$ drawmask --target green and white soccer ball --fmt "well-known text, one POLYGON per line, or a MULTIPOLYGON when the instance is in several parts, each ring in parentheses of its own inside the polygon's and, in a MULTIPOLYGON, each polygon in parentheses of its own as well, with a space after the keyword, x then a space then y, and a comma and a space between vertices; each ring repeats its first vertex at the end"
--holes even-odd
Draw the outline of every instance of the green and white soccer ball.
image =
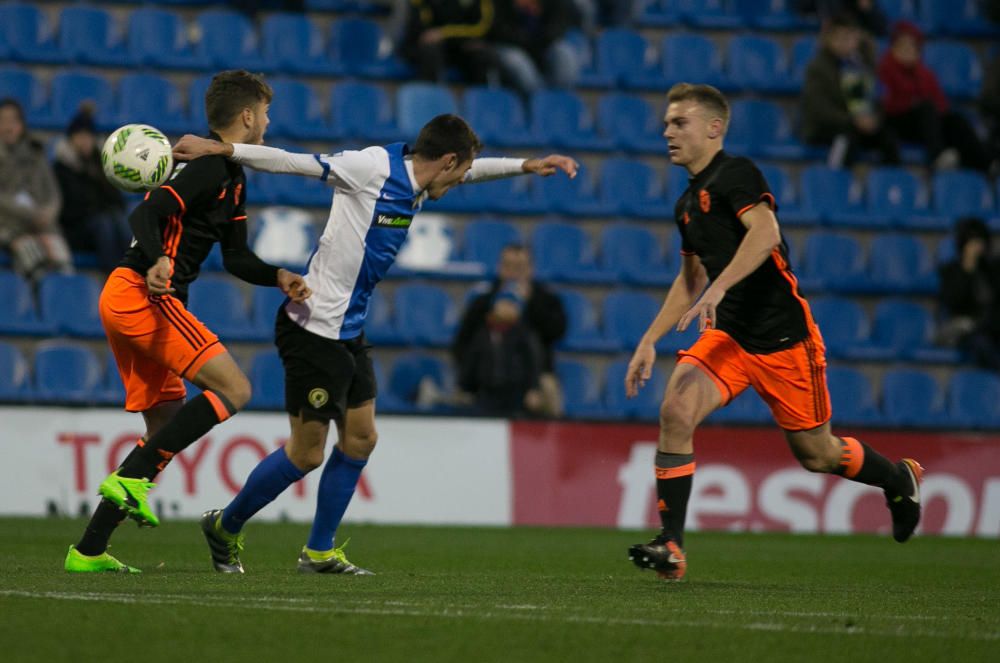
POLYGON ((158 130, 152 126, 141 124, 128 124, 117 129, 108 137, 101 151, 101 156, 104 173, 110 182, 119 189, 129 192, 140 192, 155 189, 166 181, 171 175, 173 168, 172 150, 168 139, 158 130))

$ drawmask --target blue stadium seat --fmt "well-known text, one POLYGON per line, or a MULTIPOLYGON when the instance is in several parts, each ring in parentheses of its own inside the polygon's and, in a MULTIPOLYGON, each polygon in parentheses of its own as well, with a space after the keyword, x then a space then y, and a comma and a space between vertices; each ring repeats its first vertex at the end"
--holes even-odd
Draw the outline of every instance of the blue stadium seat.
POLYGON ((657 350, 666 356, 675 354, 676 352, 690 348, 700 337, 701 333, 698 328, 698 324, 696 320, 695 322, 682 332, 677 331, 676 327, 670 330, 656 345, 657 350))
POLYGON ((923 216, 915 215, 901 220, 901 226, 905 228, 937 230, 949 230, 957 219, 967 216, 977 216, 985 219, 996 215, 994 201, 989 182, 980 172, 967 171, 941 171, 934 174, 932 183, 933 205, 930 215, 923 216))
POLYGON ((927 203, 927 196, 922 184, 914 175, 904 168, 898 167, 880 167, 872 169, 869 173, 866 185, 867 196, 867 211, 872 218, 842 225, 859 225, 870 228, 889 225, 898 226, 905 219, 916 214, 926 213, 927 203))
POLYGON ((30 285, 25 279, 11 271, 3 270, 0 273, 0 301, 3 305, 0 309, 0 334, 15 335, 52 335, 55 331, 54 325, 49 322, 41 320, 37 314, 30 285))
POLYGON ((113 128, 115 107, 114 96, 110 83, 102 76, 71 71, 63 71, 55 74, 51 80, 51 87, 49 112, 31 119, 33 125, 41 128, 64 130, 70 120, 77 112, 82 102, 93 101, 97 109, 95 120, 101 128, 113 128))
POLYGON ((959 42, 931 41, 924 48, 924 63, 937 74, 941 87, 948 96, 958 99, 973 99, 979 96, 983 80, 983 68, 971 46, 959 42))
POLYGON ((260 350, 253 356, 248 373, 248 377, 252 387, 252 394, 247 408, 257 410, 283 410, 285 405, 285 374, 283 365, 277 352, 273 349, 260 350))
MULTIPOLYGON (((491 180, 464 185, 449 194, 444 200, 455 196, 460 202, 454 209, 461 207, 462 211, 473 212, 485 212, 505 214, 539 214, 548 211, 548 202, 536 194, 535 178, 520 177, 491 180)), ((545 180, 566 180, 564 176, 559 175, 545 180)))
MULTIPOLYGON (((199 13, 196 21, 202 36, 195 49, 198 59, 205 62, 215 69, 225 69, 244 68, 250 71, 270 72, 274 69, 273 64, 265 60, 261 53, 256 33, 249 19, 242 13, 226 10, 208 10, 199 13)), ((204 103, 200 98, 198 103, 204 103)))
POLYGON ((486 271, 486 276, 493 277, 496 273, 496 269, 502 250, 510 244, 522 244, 522 238, 516 226, 509 222, 501 219, 480 218, 465 225, 463 244, 463 260, 481 263, 486 271))
MULTIPOLYGON (((372 140, 390 142, 400 138, 400 131, 394 120, 393 109, 384 87, 374 84, 355 82, 341 82, 333 86, 330 97, 330 128, 339 137, 354 140, 372 140)), ((405 138, 412 140, 416 134, 405 138)))
POLYGON ((723 424, 768 424, 773 422, 773 417, 768 406, 752 388, 746 389, 728 404, 712 413, 707 419, 708 423, 723 424))
POLYGON ((448 346, 453 338, 457 312, 450 298, 442 288, 431 285, 408 283, 398 287, 395 292, 394 306, 397 330, 405 330, 406 340, 415 344, 442 347, 448 346))
POLYGON ((960 37, 995 37, 1000 36, 1000 28, 983 14, 982 7, 988 4, 979 0, 921 0, 920 7, 920 14, 925 25, 929 27, 931 32, 938 34, 944 33, 960 37))
POLYGON ((992 428, 1000 428, 1000 379, 994 373, 983 370, 966 369, 957 371, 951 377, 948 390, 948 415, 953 426, 961 427, 992 428))
POLYGON ((270 340, 271 335, 262 338, 251 321, 243 292, 232 277, 220 275, 203 274, 189 286, 187 309, 223 340, 239 340, 262 341, 270 340))
POLYGON ((457 113, 458 109, 454 98, 447 87, 429 83, 408 83, 401 86, 397 92, 396 105, 396 115, 400 132, 410 140, 415 139, 422 127, 435 116, 442 114, 457 113))
POLYGON ((576 225, 560 222, 546 222, 538 225, 532 237, 532 250, 535 269, 539 279, 565 282, 592 283, 610 283, 613 279, 613 275, 603 270, 596 264, 594 251, 586 232, 576 225))
POLYGON ((807 237, 803 257, 803 263, 799 273, 800 286, 807 292, 824 291, 828 290, 848 292, 861 290, 868 284, 864 272, 865 263, 863 251, 857 239, 852 236, 823 232, 814 232, 807 237))
POLYGON ((668 287, 677 276, 679 264, 676 254, 666 254, 653 233, 644 226, 620 224, 611 224, 601 233, 601 248, 600 252, 601 264, 605 270, 613 275, 615 279, 638 285, 664 287, 668 287))
POLYGON ((169 10, 143 7, 135 10, 128 16, 127 47, 131 60, 138 66, 149 66, 166 68, 197 69, 209 69, 213 65, 202 53, 193 50, 186 37, 186 30, 179 15, 169 10))
POLYGON ((211 76, 201 76, 193 79, 188 87, 188 116, 193 127, 198 127, 198 133, 207 132, 207 120, 205 110, 205 95, 211 82, 211 76))
POLYGON ((261 26, 261 38, 264 57, 279 70, 286 73, 333 76, 341 73, 340 65, 332 61, 320 30, 307 16, 301 14, 279 13, 264 17, 261 26))
POLYGON ((815 30, 820 26, 817 17, 810 17, 804 14, 800 14, 794 0, 740 0, 737 4, 747 22, 762 30, 773 31, 815 30))
POLYGON ((100 391, 101 378, 103 374, 100 363, 91 350, 85 346, 61 341, 43 341, 36 346, 34 357, 34 392, 37 399, 44 402, 67 403, 91 403, 97 400, 96 396, 100 391))
POLYGON ((950 424, 944 408, 944 394, 933 375, 918 369, 896 368, 886 372, 882 379, 882 407, 887 423, 893 426, 922 427, 942 427, 950 424))
POLYGON ((803 84, 806 69, 814 57, 818 49, 818 37, 811 35, 796 38, 792 44, 790 51, 789 74, 791 80, 799 87, 803 84))
POLYGON ((567 316, 567 333, 559 344, 560 348, 572 351, 595 352, 608 352, 622 349, 617 339, 606 339, 598 325, 598 317, 589 299, 580 292, 572 290, 562 290, 558 292, 567 316))
POLYGON ((800 212, 813 216, 826 225, 854 227, 876 222, 867 212, 860 187, 853 181, 850 171, 830 168, 824 166, 814 165, 803 169, 800 178, 800 212))
POLYGON ((341 66, 348 75, 376 78, 408 79, 413 77, 411 68, 401 61, 393 54, 382 50, 383 37, 380 25, 372 20, 357 18, 341 18, 331 23, 330 46, 334 62, 341 66))
POLYGON ((634 399, 627 399, 625 394, 624 379, 627 371, 628 359, 621 359, 610 364, 605 371, 603 393, 603 399, 606 418, 635 419, 646 421, 658 421, 660 407, 666 386, 666 374, 658 367, 654 367, 651 378, 634 399))
POLYGON ((396 327, 392 309, 389 300, 378 288, 372 292, 364 328, 366 338, 371 342, 379 346, 398 345, 404 345, 407 341, 402 331, 396 327))
POLYGON ((757 163, 758 167, 768 184, 775 198, 778 208, 777 216, 781 225, 808 225, 811 221, 806 217, 800 215, 797 196, 791 179, 783 167, 768 163, 757 163))
POLYGON ((252 324, 255 330, 255 337, 268 340, 273 338, 278 308, 286 301, 287 297, 278 287, 253 287, 252 292, 252 324))
POLYGON ((661 56, 662 68, 665 78, 672 81, 697 80, 727 90, 732 88, 724 72, 722 56, 713 41, 700 34, 681 33, 664 37, 661 46, 661 56))
POLYGON ((65 62, 66 58, 53 36, 53 31, 43 11, 33 4, 16 3, 0 4, 0 42, 6 43, 9 56, 15 61, 58 63, 65 62))
POLYGON ((0 98, 13 98, 20 103, 26 115, 32 119, 31 124, 35 125, 34 118, 44 114, 44 93, 42 87, 31 72, 20 68, 0 68, 0 98))
POLYGON ((115 29, 114 20, 111 14, 106 10, 92 7, 70 6, 60 12, 59 45, 61 51, 71 62, 110 66, 129 66, 130 60, 120 33, 115 29))
POLYGON ((586 363, 573 360, 560 359, 556 361, 555 373, 562 388, 565 413, 567 417, 575 419, 596 419, 603 417, 603 409, 600 397, 600 386, 595 376, 586 363))
POLYGON ((599 198, 613 214, 624 214, 629 216, 662 220, 672 218, 674 211, 674 201, 668 200, 654 168, 640 161, 615 158, 610 158, 603 161, 599 186, 599 198))
POLYGON ((879 302, 873 315, 872 331, 869 342, 863 345, 850 346, 844 349, 843 355, 854 360, 900 360, 908 358, 912 352, 924 347, 930 334, 931 321, 928 312, 919 304, 901 299, 887 299, 879 302))
POLYGON ((666 171, 666 186, 667 196, 669 200, 677 201, 684 192, 689 187, 689 177, 687 171, 683 167, 668 165, 666 171))
POLYGON ((30 374, 26 360, 20 351, 13 344, 0 340, 0 402, 16 402, 30 399, 31 391, 30 374))
POLYGON ((675 4, 682 20, 687 24, 697 28, 721 30, 729 29, 734 30, 739 29, 745 26, 744 18, 738 10, 738 4, 736 0, 676 0, 675 4))
POLYGON ((92 277, 81 275, 49 274, 42 279, 39 285, 39 301, 42 320, 53 326, 57 333, 93 338, 101 338, 105 335, 98 313, 98 303, 101 287, 92 277))
POLYGON ((310 86, 300 81, 282 78, 269 81, 275 93, 269 109, 270 125, 269 133, 277 137, 286 137, 295 139, 320 141, 333 139, 336 135, 326 124, 318 99, 310 86))
POLYGON ((520 99, 510 90, 481 87, 471 87, 465 91, 462 104, 465 111, 465 117, 484 143, 491 146, 510 147, 521 147, 533 145, 534 141, 528 127, 524 108, 520 99))
POLYGON ((871 289, 879 292, 932 294, 937 291, 937 280, 930 257, 924 244, 918 238, 907 234, 886 233, 877 235, 873 240, 869 252, 870 257, 867 278, 871 289))
MULTIPOLYGON (((432 380, 441 391, 447 391, 452 381, 448 368, 444 362, 439 358, 421 353, 414 352, 401 355, 394 363, 391 370, 386 391, 394 400, 393 410, 406 412, 427 411, 427 408, 420 408, 417 403, 421 382, 426 379, 432 380)), ((381 404, 383 396, 380 394, 377 401, 381 404)))
POLYGON ((581 164, 574 179, 559 175, 538 180, 532 186, 534 201, 539 210, 555 213, 579 216, 605 216, 613 214, 616 207, 613 203, 597 198, 593 181, 587 168, 581 164))
POLYGON ((883 423, 875 397, 873 386, 865 373, 857 369, 842 367, 828 367, 826 373, 834 419, 844 425, 878 425, 883 423))
POLYGON ((639 341, 659 311, 662 303, 647 293, 627 291, 609 293, 604 299, 603 314, 603 326, 606 338, 617 339, 623 348, 631 349, 637 346, 639 341))
POLYGON ((126 397, 126 393, 117 365, 113 352, 108 351, 105 356, 105 367, 100 389, 96 395, 96 401, 101 404, 108 405, 113 405, 120 407, 125 403, 126 397))
POLYGON ((601 134, 609 137, 618 148, 626 151, 662 155, 666 149, 666 142, 663 136, 662 117, 658 117, 649 103, 639 96, 616 93, 608 93, 600 97, 597 108, 597 125, 601 134))
POLYGON ((857 303, 852 300, 840 297, 828 296, 813 298, 809 303, 814 318, 819 328, 828 352, 835 357, 847 356, 849 349, 869 345, 869 325, 865 313, 857 303))
POLYGON ((918 0, 879 0, 879 7, 889 21, 894 22, 900 20, 905 20, 919 24, 922 20, 918 5, 918 0))
POLYGON ((585 87, 600 87, 613 88, 626 86, 649 89, 663 89, 669 85, 658 69, 647 56, 650 52, 650 46, 641 34, 627 28, 609 28, 598 33, 595 45, 595 62, 592 70, 581 72, 579 84, 585 87))
POLYGON ((561 148, 591 150, 609 150, 615 145, 610 137, 597 134, 591 114, 580 97, 572 92, 563 90, 542 90, 532 94, 531 103, 532 129, 536 144, 561 148))
POLYGON ((134 73, 122 77, 119 82, 119 101, 116 124, 141 123, 149 124, 169 134, 181 134, 187 132, 200 133, 204 128, 193 124, 188 118, 183 103, 183 98, 175 85, 167 79, 159 75, 144 73, 134 73))
POLYGON ((805 158, 808 154, 808 149, 793 136, 790 123, 779 106, 772 102, 754 99, 741 99, 732 103, 730 124, 727 133, 727 141, 726 148, 734 153, 784 160, 805 158))
POLYGON ((788 68, 783 48, 775 41, 767 37, 756 35, 742 35, 731 38, 728 45, 727 74, 731 81, 748 91, 788 93, 795 91, 798 87, 789 75, 788 68))
POLYGON ((641 8, 634 13, 634 19, 640 26, 657 27, 673 27, 679 19, 679 15, 677 11, 673 0, 640 0, 641 8))

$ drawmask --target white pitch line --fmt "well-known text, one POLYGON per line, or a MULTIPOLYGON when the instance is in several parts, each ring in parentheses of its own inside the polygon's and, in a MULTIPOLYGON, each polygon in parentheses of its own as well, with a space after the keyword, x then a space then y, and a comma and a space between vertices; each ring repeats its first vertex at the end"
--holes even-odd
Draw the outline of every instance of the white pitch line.
MULTIPOLYGON (((901 625, 891 629, 877 629, 856 625, 841 627, 818 625, 797 625, 777 622, 727 623, 700 620, 629 618, 605 618, 582 615, 525 613, 524 608, 544 608, 540 606, 511 606, 497 605, 485 610, 480 606, 445 606, 429 609, 419 604, 407 604, 397 601, 380 603, 376 601, 326 603, 286 597, 248 597, 237 600, 180 594, 168 595, 142 595, 119 593, 38 592, 22 590, 0 590, 0 596, 73 601, 160 605, 185 605, 210 608, 241 609, 257 609, 271 611, 315 613, 319 612, 352 615, 399 616, 460 619, 486 619, 622 626, 683 627, 794 633, 909 637, 919 636, 935 638, 1000 641, 1000 632, 962 634, 923 630, 909 632, 901 625)), ((790 613, 789 616, 801 617, 811 613, 790 613)), ((726 614, 739 614, 734 611, 717 611, 726 614)), ((782 613, 771 613, 778 618, 782 613)))

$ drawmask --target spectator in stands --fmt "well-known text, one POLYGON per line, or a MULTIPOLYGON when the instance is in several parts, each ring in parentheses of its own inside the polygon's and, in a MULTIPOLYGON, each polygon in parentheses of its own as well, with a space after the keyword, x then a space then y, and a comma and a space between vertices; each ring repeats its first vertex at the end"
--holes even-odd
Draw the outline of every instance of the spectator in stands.
POLYGON ((977 365, 1000 372, 1000 261, 991 255, 991 239, 986 224, 978 218, 965 218, 958 223, 955 230, 956 258, 939 268, 940 282, 939 301, 944 318, 939 339, 941 343, 958 347, 968 354, 977 365))
POLYGON ((897 164, 899 160, 899 149, 896 137, 880 115, 876 95, 876 77, 872 59, 866 56, 861 46, 861 32, 854 20, 847 16, 837 16, 826 23, 821 35, 819 51, 807 67, 802 96, 802 130, 804 141, 814 145, 831 145, 829 164, 834 167, 849 166, 858 159, 861 147, 877 149, 884 164, 897 164))
POLYGON ((949 108, 949 104, 933 71, 922 62, 923 34, 917 25, 907 21, 900 21, 893 26, 889 49, 883 56, 877 70, 884 90, 883 107, 886 116, 902 139, 916 142, 926 147, 928 164, 935 169, 960 166, 985 171, 990 167, 990 158, 984 145, 966 119, 959 113, 949 108))
POLYGON ((37 278, 46 270, 72 271, 71 256, 67 245, 59 230, 58 219, 61 203, 58 185, 46 157, 44 145, 27 133, 24 113, 19 103, 12 99, 2 99, 0 103, 0 247, 11 251, 14 269, 29 278, 37 278))
MULTIPOLYGON (((985 119, 990 131, 988 148, 994 161, 994 166, 1000 161, 1000 51, 998 51, 986 69, 979 104, 980 110, 985 119)), ((995 166, 993 175, 998 174, 995 166)))
POLYGON ((579 59, 576 49, 564 38, 568 30, 580 22, 571 0, 496 0, 494 21, 489 36, 495 45, 501 78, 504 83, 526 96, 544 87, 569 88, 575 83, 579 72, 579 59))
POLYGON ((497 57, 494 47, 486 40, 493 23, 493 0, 411 0, 407 22, 399 49, 400 54, 416 67, 420 79, 435 82, 445 82, 449 68, 453 67, 460 71, 465 81, 474 84, 486 84, 497 77, 497 57))
POLYGON ((67 128, 65 137, 59 140, 55 148, 54 172, 58 182, 63 202, 59 222, 72 251, 96 253, 100 269, 109 273, 115 268, 128 247, 132 234, 128 223, 123 195, 104 176, 93 116, 94 108, 85 104, 73 118, 67 128))
MULTIPOLYGON (((534 411, 549 416, 559 416, 562 412, 561 390, 554 373, 554 345, 565 335, 567 324, 566 314, 559 297, 533 278, 533 269, 529 252, 523 245, 508 245, 501 253, 498 268, 498 276, 488 292, 473 299, 464 313, 452 346, 452 354, 461 375, 463 366, 469 363, 467 358, 477 336, 488 327, 491 314, 505 320, 504 311, 495 312, 497 293, 512 292, 520 303, 520 318, 524 324, 537 338, 540 348, 540 375, 538 382, 541 400, 534 411)), ((501 309, 510 308, 501 302, 501 309)))

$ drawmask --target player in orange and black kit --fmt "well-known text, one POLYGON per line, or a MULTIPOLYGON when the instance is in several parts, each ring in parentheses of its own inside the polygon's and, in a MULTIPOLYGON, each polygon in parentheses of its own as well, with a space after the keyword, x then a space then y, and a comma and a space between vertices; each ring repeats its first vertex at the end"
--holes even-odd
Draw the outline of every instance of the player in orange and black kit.
POLYGON ((750 159, 728 155, 721 149, 730 113, 726 98, 712 86, 681 83, 669 90, 664 132, 672 164, 684 166, 690 174, 689 186, 676 205, 675 217, 682 240, 682 265, 662 308, 640 342, 628 367, 625 382, 627 395, 632 398, 650 376, 655 357, 654 344, 675 325, 681 332, 697 319, 702 335, 688 350, 680 352, 661 405, 659 443, 656 458, 657 493, 662 532, 649 543, 631 546, 628 557, 640 568, 654 568, 664 579, 679 580, 687 567, 683 546, 683 529, 695 466, 693 450, 693 431, 712 411, 727 404, 749 386, 754 388, 770 408, 794 455, 807 470, 837 474, 855 481, 882 487, 891 513, 894 539, 903 543, 911 536, 920 519, 919 486, 923 470, 912 458, 893 463, 857 439, 832 435, 830 423, 831 410, 825 375, 826 360, 823 340, 788 264, 787 250, 775 216, 778 205, 763 176, 750 159))
MULTIPOLYGON (((150 193, 129 217, 135 240, 117 269, 110 275, 100 296, 99 311, 126 390, 125 410, 143 413, 147 431, 119 468, 100 484, 101 500, 79 544, 70 547, 65 566, 68 571, 134 571, 105 552, 112 532, 126 515, 147 526, 159 524, 145 498, 154 478, 173 457, 244 406, 250 396, 250 383, 216 336, 185 308, 188 285, 197 278, 201 266, 216 241, 221 244, 225 269, 244 281, 260 286, 278 286, 295 301, 302 301, 310 294, 301 276, 262 262, 247 246, 246 179, 241 166, 222 157, 208 156, 178 167, 168 183, 150 193), (187 402, 182 377, 199 386, 204 392, 187 402)), ((213 139, 258 144, 263 140, 272 90, 259 76, 243 71, 228 71, 215 75, 206 93, 206 112, 213 139)))

